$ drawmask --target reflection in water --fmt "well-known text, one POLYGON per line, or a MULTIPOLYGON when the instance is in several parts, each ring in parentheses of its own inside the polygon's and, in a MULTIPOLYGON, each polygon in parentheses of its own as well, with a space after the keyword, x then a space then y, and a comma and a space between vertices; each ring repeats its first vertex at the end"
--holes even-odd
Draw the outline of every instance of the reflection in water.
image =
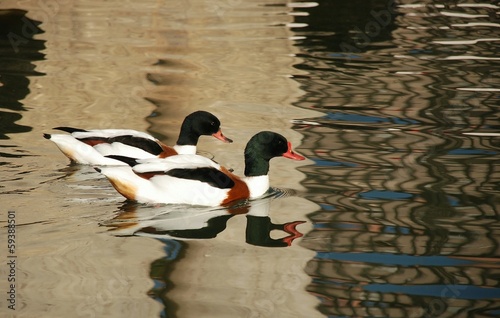
POLYGON ((226 229, 226 224, 229 219, 237 215, 246 215, 247 220, 246 233, 246 242, 253 245, 271 247, 289 247, 296 238, 303 236, 295 227, 305 221, 293 221, 282 224, 274 224, 269 216, 270 202, 281 192, 275 192, 266 197, 256 200, 241 202, 228 207, 214 208, 179 205, 153 206, 144 206, 133 203, 127 203, 122 207, 123 212, 113 219, 102 224, 107 227, 111 227, 112 234, 120 236, 133 235, 153 237, 163 239, 167 238, 180 240, 193 239, 212 239, 226 229), (287 236, 278 239, 270 238, 273 230, 280 230, 287 233, 287 236))
POLYGON ((318 7, 306 9, 309 15, 296 15, 296 22, 309 25, 296 31, 304 40, 298 43, 304 61, 295 67, 309 73, 295 77, 306 93, 295 105, 305 108, 313 107, 326 113, 323 117, 295 121, 295 128, 306 136, 300 150, 316 163, 300 169, 308 176, 302 183, 310 190, 306 197, 322 207, 310 216, 315 230, 307 233, 301 245, 317 252, 305 270, 313 279, 307 290, 321 299, 320 312, 332 316, 417 317, 453 316, 457 312, 497 315, 500 290, 497 285, 499 236, 498 218, 500 176, 497 163, 500 153, 498 137, 484 137, 462 134, 469 131, 494 132, 498 130, 498 88, 494 79, 499 76, 491 67, 495 62, 495 40, 488 34, 498 26, 493 19, 499 7, 485 4, 401 4, 389 1, 356 2, 322 1, 318 7), (348 14, 341 12, 350 6, 357 7, 348 14))
POLYGON ((176 317, 171 313, 177 312, 178 306, 175 302, 170 300, 166 295, 173 286, 169 278, 176 260, 182 257, 181 252, 185 247, 182 241, 171 239, 160 239, 164 246, 165 257, 154 260, 150 265, 149 277, 154 281, 154 287, 147 294, 165 307, 160 317, 176 317))
POLYGON ((122 212, 113 219, 103 223, 102 225, 110 228, 110 233, 119 236, 127 236, 132 235, 153 237, 161 241, 164 245, 165 256, 152 262, 150 268, 150 276, 154 283, 154 287, 149 291, 149 295, 164 305, 164 317, 170 317, 177 310, 178 305, 167 297, 172 285, 170 276, 172 269, 190 246, 184 243, 185 240, 202 239, 212 239, 225 230, 229 219, 239 215, 245 215, 246 219, 245 239, 248 244, 265 247, 290 247, 295 239, 304 236, 295 228, 306 221, 294 221, 283 223, 273 223, 269 215, 271 201, 284 194, 278 190, 274 190, 268 196, 260 199, 238 203, 226 208, 212 208, 177 205, 145 206, 130 202, 125 203, 121 208, 122 212), (276 236, 275 231, 280 231, 280 238, 272 238, 276 236), (287 234, 283 237, 283 232, 287 234))
POLYGON ((477 1, 420 2, 400 0, 291 2, 247 1, 137 1, 124 6, 117 1, 73 1, 71 6, 42 7, 40 1, 3 0, 0 6, 30 8, 32 16, 42 17, 47 44, 37 39, 38 23, 25 18, 25 11, 3 11, 1 33, 29 30, 15 55, 11 43, 3 37, 0 85, 3 114, 0 136, 31 129, 16 122, 23 113, 22 124, 33 127, 36 134, 12 134, 12 146, 40 157, 7 158, 9 169, 3 169, 2 202, 17 210, 22 234, 22 285, 18 288, 23 317, 64 317, 76 313, 89 316, 153 316, 161 309, 145 295, 146 290, 163 304, 169 317, 316 317, 320 312, 331 317, 426 317, 499 316, 498 214, 500 179, 497 163, 500 149, 498 107, 497 4, 477 1), (238 171, 241 160, 235 149, 257 130, 277 128, 303 143, 301 151, 314 161, 299 172, 284 164, 274 171, 278 185, 299 188, 299 180, 306 191, 299 196, 274 201, 273 214, 211 211, 181 227, 172 219, 176 212, 158 216, 159 207, 124 206, 119 216, 104 225, 116 224, 115 234, 162 237, 111 237, 95 227, 123 202, 91 168, 61 169, 41 137, 41 129, 77 121, 87 126, 114 127, 118 124, 143 131, 151 106, 142 96, 159 106, 147 119, 151 130, 165 142, 176 136, 179 122, 187 113, 199 109, 214 110, 235 134, 231 151, 210 143, 203 150, 238 171), (299 236, 293 229, 307 211, 314 227, 299 243, 287 248, 263 248, 270 245, 289 245, 283 238, 299 236), (43 50, 47 57, 36 65, 49 74, 34 80, 33 61, 44 59, 43 50), (289 119, 295 118, 296 133, 289 130, 289 119), (324 116, 311 115, 310 109, 320 110, 324 116), (140 271, 149 266, 149 274, 140 271))
POLYGON ((21 111, 27 110, 20 101, 24 99, 30 92, 28 76, 35 76, 44 75, 36 71, 32 61, 43 60, 44 54, 40 53, 45 47, 45 41, 34 39, 34 36, 43 32, 39 27, 40 22, 29 19, 26 15, 26 10, 7 9, 5 10, 0 10, 0 109, 5 109, 9 111, 0 111, 0 139, 8 139, 7 134, 12 133, 18 133, 30 131, 30 127, 20 125, 15 122, 22 118, 21 111))
MULTIPOLYGON (((0 2, 1 7, 21 7, 29 10, 28 16, 41 21, 44 34, 36 37, 46 39, 45 60, 36 62, 37 68, 48 75, 30 79, 30 94, 21 101, 29 112, 24 112, 21 124, 32 127, 31 133, 9 135, 11 144, 34 156, 8 159, 7 169, 2 170, 2 203, 8 204, 3 209, 15 209, 22 225, 22 284, 19 288, 19 315, 29 317, 93 316, 98 317, 155 317, 161 307, 145 295, 152 286, 147 271, 151 263, 151 276, 159 289, 162 281, 169 282, 168 298, 174 303, 165 307, 172 311, 178 303, 178 317, 280 317, 292 316, 315 317, 320 315, 314 308, 317 300, 304 290, 309 278, 302 270, 305 262, 314 253, 295 244, 288 248, 266 248, 262 246, 290 244, 283 237, 298 236, 291 221, 304 219, 305 211, 312 211, 315 205, 297 196, 273 201, 271 216, 257 215, 236 215, 220 222, 209 234, 203 228, 175 229, 173 234, 218 236, 214 239, 164 240, 165 252, 161 250, 159 240, 146 237, 112 237, 96 226, 121 204, 121 199, 89 166, 59 170, 67 164, 46 143, 41 136, 49 128, 64 125, 107 128, 116 126, 144 131, 148 121, 153 125, 149 128, 166 142, 177 135, 179 123, 186 114, 199 109, 213 110, 236 134, 231 149, 208 143, 201 150, 238 171, 242 171, 242 151, 248 137, 260 130, 276 129, 297 143, 303 136, 290 130, 289 120, 313 113, 289 106, 300 91, 288 76, 295 59, 286 24, 293 19, 286 4, 266 6, 267 1, 138 1, 125 5, 118 1, 71 1, 71 5, 53 2, 5 0, 0 2), (160 107, 154 110, 142 97, 146 97, 160 107)), ((298 181, 304 176, 290 166, 280 162, 272 172, 274 185, 301 189, 298 181)))

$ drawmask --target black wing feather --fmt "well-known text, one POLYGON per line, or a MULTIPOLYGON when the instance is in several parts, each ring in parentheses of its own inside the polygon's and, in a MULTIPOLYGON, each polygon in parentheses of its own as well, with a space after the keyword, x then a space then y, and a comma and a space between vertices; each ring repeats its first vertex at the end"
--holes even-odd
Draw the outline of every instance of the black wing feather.
POLYGON ((107 155, 109 156, 105 156, 105 157, 121 161, 127 164, 132 167, 138 164, 137 159, 129 157, 117 155, 107 155))
POLYGON ((127 145, 137 148, 139 148, 153 155, 159 155, 163 150, 161 146, 155 141, 150 139, 128 135, 121 135, 123 136, 109 137, 97 137, 79 138, 77 139, 85 143, 99 141, 110 144, 114 142, 118 142, 127 145))
POLYGON ((234 181, 228 176, 219 170, 215 168, 209 167, 201 167, 203 168, 187 169, 177 168, 166 171, 165 174, 171 176, 184 179, 196 180, 210 184, 210 185, 221 189, 226 189, 234 187, 234 181))
POLYGON ((154 155, 158 155, 163 152, 162 147, 154 140, 146 138, 138 137, 130 135, 124 135, 120 136, 109 138, 110 143, 114 142, 118 142, 134 147, 139 148, 154 155))
POLYGON ((69 133, 78 132, 87 132, 87 130, 82 129, 78 128, 68 127, 55 127, 52 129, 64 131, 69 133))

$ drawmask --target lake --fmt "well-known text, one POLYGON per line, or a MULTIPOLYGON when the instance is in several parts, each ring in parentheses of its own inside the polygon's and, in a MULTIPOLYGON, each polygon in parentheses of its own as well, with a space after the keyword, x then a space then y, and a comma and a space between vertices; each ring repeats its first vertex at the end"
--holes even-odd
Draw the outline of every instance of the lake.
POLYGON ((492 317, 500 315, 499 260, 500 154, 499 3, 473 0, 436 3, 429 1, 244 1, 240 0, 188 1, 106 1, 56 0, 47 2, 3 0, 0 4, 0 207, 1 317, 374 317, 492 317), (298 162, 278 158, 271 160, 271 190, 265 197, 223 208, 209 208, 180 205, 146 205, 124 200, 92 166, 74 165, 42 134, 55 133, 54 126, 69 126, 88 129, 127 128, 147 132, 169 145, 175 144, 183 117, 196 110, 212 111, 221 121, 224 134, 235 141, 229 145, 208 137, 201 137, 198 152, 243 175, 243 150, 248 139, 259 130, 272 130, 284 135, 307 160, 298 162))

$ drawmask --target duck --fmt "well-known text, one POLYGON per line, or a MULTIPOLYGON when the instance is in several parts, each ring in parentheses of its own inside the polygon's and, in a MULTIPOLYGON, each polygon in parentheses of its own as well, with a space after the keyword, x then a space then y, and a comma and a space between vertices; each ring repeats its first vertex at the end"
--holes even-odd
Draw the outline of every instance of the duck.
POLYGON ((227 206, 239 200, 254 199, 263 196, 269 189, 269 177, 270 159, 277 157, 283 157, 294 160, 305 160, 305 157, 293 152, 291 143, 283 136, 277 133, 269 131, 261 131, 253 136, 248 142, 244 151, 245 168, 243 177, 239 177, 211 159, 198 155, 179 155, 161 159, 140 160, 112 155, 112 158, 126 162, 130 166, 100 167, 94 168, 106 177, 117 191, 127 199, 142 203, 165 204, 183 204, 207 206, 227 206))
POLYGON ((55 127, 54 129, 63 131, 70 134, 43 134, 44 138, 54 142, 64 155, 69 158, 72 163, 92 165, 127 165, 123 162, 108 156, 124 156, 137 159, 165 158, 171 156, 181 154, 196 154, 196 148, 200 135, 210 135, 226 143, 232 143, 231 139, 226 137, 222 132, 219 119, 211 113, 206 111, 197 111, 186 116, 181 126, 178 140, 173 147, 168 146, 147 133, 129 129, 100 129, 88 130, 70 127, 55 127))

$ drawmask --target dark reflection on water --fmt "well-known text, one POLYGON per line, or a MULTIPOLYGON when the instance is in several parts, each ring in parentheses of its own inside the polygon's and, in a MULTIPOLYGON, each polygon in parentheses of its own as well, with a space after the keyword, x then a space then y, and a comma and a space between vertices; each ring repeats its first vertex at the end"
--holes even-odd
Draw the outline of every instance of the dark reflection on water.
MULTIPOLYGON (((0 139, 8 139, 7 134, 12 133, 18 133, 31 131, 31 127, 23 126, 15 123, 23 117, 21 112, 27 110, 20 101, 26 97, 29 93, 29 76, 35 76, 44 75, 36 71, 32 61, 35 61, 44 59, 44 54, 40 52, 45 48, 45 41, 36 39, 35 40, 34 36, 43 32, 39 26, 40 22, 32 20, 26 17, 26 11, 14 9, 0 10, 0 110, 0 130, 0 139)), ((0 156, 4 156, 1 152, 0 156)))
POLYGON ((201 240, 212 239, 226 229, 228 220, 236 216, 246 217, 246 229, 242 236, 247 244, 264 247, 281 248, 291 246, 294 240, 303 236, 296 227, 306 221, 296 220, 284 223, 274 223, 270 216, 270 207, 271 201, 287 195, 286 192, 273 188, 267 197, 255 200, 239 202, 227 207, 215 208, 198 206, 169 205, 149 206, 127 201, 120 209, 119 214, 114 218, 101 224, 101 225, 109 228, 110 233, 117 236, 143 236, 155 238, 163 243, 165 256, 152 262, 150 266, 150 276, 154 283, 153 288, 148 292, 149 296, 164 305, 162 317, 177 317, 178 304, 168 298, 168 291, 173 288, 171 277, 173 269, 189 248, 189 244, 185 240, 201 240), (270 233, 279 231, 279 235, 270 233))
POLYGON ((150 265, 150 270, 149 274, 154 283, 153 288, 148 293, 149 296, 164 305, 164 309, 160 316, 161 317, 175 317, 179 306, 165 295, 174 287, 169 278, 176 262, 182 257, 186 247, 184 242, 173 239, 160 239, 164 245, 165 257, 153 261, 150 265))
POLYGON ((110 228, 110 232, 118 236, 128 236, 135 235, 152 237, 162 239, 188 240, 193 239, 212 239, 226 229, 228 220, 236 215, 245 215, 246 221, 245 242, 252 245, 270 247, 289 247, 295 239, 304 236, 295 228, 305 221, 295 220, 281 224, 273 223, 270 217, 270 204, 272 200, 282 196, 283 192, 274 188, 266 197, 256 200, 238 202, 230 206, 211 208, 213 207, 174 205, 146 206, 134 203, 127 203, 123 205, 119 214, 113 219, 102 224, 110 228), (270 233, 277 230, 287 234, 278 239, 272 238, 270 233))
MULTIPOLYGON (((471 135, 466 133, 499 133, 498 42, 498 6, 491 3, 448 1, 443 3, 382 0, 364 1, 322 0, 300 6, 291 6, 296 13, 293 31, 299 53, 295 79, 304 93, 294 106, 322 111, 325 116, 297 120, 293 128, 305 135, 300 152, 313 160, 313 164, 299 169, 306 175, 302 183, 308 192, 300 194, 321 207, 309 216, 314 228, 302 238, 301 246, 316 252, 305 269, 312 281, 306 289, 320 300, 319 311, 330 317, 422 317, 500 316, 499 208, 500 204, 500 137, 471 135)), ((150 276, 155 284, 149 294, 165 305, 164 316, 174 317, 178 306, 168 298, 173 269, 189 247, 185 239, 211 239, 224 231, 230 218, 246 218, 246 228, 240 239, 248 244, 270 247, 286 247, 302 234, 295 228, 302 220, 289 220, 285 223, 274 223, 266 211, 266 203, 258 214, 250 212, 257 206, 252 203, 233 210, 202 210, 185 215, 189 220, 171 217, 180 212, 128 204, 124 205, 115 219, 105 223, 117 235, 141 235, 155 237, 164 243, 165 256, 151 263, 150 276), (274 230, 281 232, 279 238, 269 235, 274 230)), ((20 10, 0 10, 0 139, 7 139, 8 134, 32 130, 17 123, 26 109, 21 102, 29 93, 29 77, 38 75, 32 62, 44 59, 45 42, 35 38, 42 30, 20 10)), ((162 111, 180 112, 176 98, 186 91, 172 86, 192 87, 180 74, 157 75, 154 70, 145 77, 154 85, 167 87, 160 95, 146 98, 159 107, 154 119, 166 119, 162 111)), ((168 48, 184 57, 189 31, 167 28, 168 48)), ((192 71, 195 64, 167 57, 159 59, 154 66, 192 71)), ((81 175, 75 167, 67 167, 58 178, 81 175)), ((229 7, 236 7, 245 2, 230 1, 229 7)), ((252 29, 258 23, 244 25, 252 29)), ((187 97, 180 102, 193 102, 187 97)), ((0 156, 16 156, 1 152, 0 156)), ((271 3, 265 8, 272 12, 271 3)))
POLYGON ((500 314, 499 261, 499 241, 500 171, 498 167, 500 137, 463 135, 468 132, 499 132, 498 37, 492 36, 500 26, 495 18, 499 7, 487 2, 480 4, 449 2, 437 5, 429 1, 409 4, 390 1, 320 1, 317 7, 294 9, 310 15, 296 15, 296 22, 309 25, 293 31, 306 39, 297 43, 303 62, 295 67, 308 73, 295 76, 305 93, 295 106, 316 109, 326 113, 323 117, 297 120, 294 128, 302 132, 305 137, 300 150, 316 163, 299 169, 307 175, 303 183, 308 189, 306 197, 322 207, 310 216, 315 228, 305 236, 301 245, 317 252, 305 270, 313 278, 307 289, 321 300, 320 311, 330 317, 421 317, 494 316, 500 314))

